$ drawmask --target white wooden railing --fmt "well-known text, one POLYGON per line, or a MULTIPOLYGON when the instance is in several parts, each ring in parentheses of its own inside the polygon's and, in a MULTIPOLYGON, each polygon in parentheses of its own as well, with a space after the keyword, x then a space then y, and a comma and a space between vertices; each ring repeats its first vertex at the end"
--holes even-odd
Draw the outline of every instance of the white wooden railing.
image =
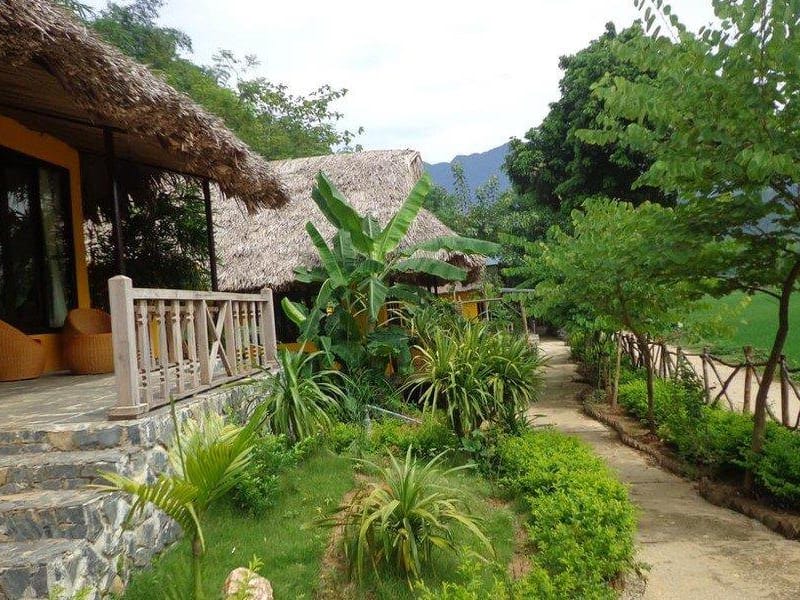
POLYGON ((193 395, 218 385, 256 373, 275 364, 276 344, 272 293, 251 294, 134 288, 129 277, 117 276, 109 279, 109 288, 115 373, 118 391, 117 405, 109 412, 109 417, 117 419, 134 418, 166 403, 193 395))

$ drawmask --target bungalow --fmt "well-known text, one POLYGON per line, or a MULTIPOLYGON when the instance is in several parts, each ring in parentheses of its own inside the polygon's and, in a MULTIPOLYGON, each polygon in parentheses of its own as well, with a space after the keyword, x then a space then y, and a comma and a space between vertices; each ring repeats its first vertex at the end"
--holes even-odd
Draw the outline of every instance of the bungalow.
POLYGON ((219 409, 238 393, 218 385, 268 367, 274 359, 275 339, 271 292, 248 294, 136 288, 126 274, 126 248, 122 226, 129 203, 135 201, 121 181, 121 172, 172 173, 195 183, 205 202, 213 290, 217 290, 211 198, 212 188, 245 213, 284 206, 288 199, 273 169, 215 118, 149 71, 103 41, 54 4, 44 0, 3 0, 0 4, 0 598, 44 598, 60 589, 69 597, 86 587, 92 599, 123 584, 131 565, 145 565, 176 533, 174 524, 153 510, 127 530, 121 526, 128 506, 123 497, 102 495, 84 485, 96 481, 98 468, 150 478, 166 467, 164 448, 172 436, 169 410, 160 407, 171 399, 192 398, 178 404, 178 418, 194 410, 219 409), (110 316, 93 309, 84 238, 86 215, 104 203, 113 235, 117 276, 109 280, 110 316), (89 364, 88 371, 114 370, 114 374, 78 376, 63 374, 78 351, 89 364))
MULTIPOLYGON (((329 241, 336 231, 310 197, 317 173, 321 171, 327 175, 359 213, 372 215, 382 226, 394 215, 424 172, 423 162, 419 152, 412 150, 385 150, 356 152, 270 162, 270 167, 280 180, 290 199, 290 204, 279 212, 249 214, 229 198, 217 197, 213 202, 219 264, 219 284, 221 290, 254 292, 268 289, 280 296, 286 295, 296 299, 308 296, 310 289, 295 281, 295 268, 320 266, 319 256, 305 229, 306 222, 311 221, 329 241)), ((427 210, 423 209, 412 224, 400 248, 406 247, 441 236, 454 235, 453 231, 427 210)), ((435 257, 468 270, 467 284, 480 279, 485 262, 483 257, 441 250, 435 257)), ((292 341, 293 329, 278 309, 276 316, 278 338, 284 341, 292 341)), ((416 276, 415 282, 431 289, 444 284, 440 279, 416 276)))

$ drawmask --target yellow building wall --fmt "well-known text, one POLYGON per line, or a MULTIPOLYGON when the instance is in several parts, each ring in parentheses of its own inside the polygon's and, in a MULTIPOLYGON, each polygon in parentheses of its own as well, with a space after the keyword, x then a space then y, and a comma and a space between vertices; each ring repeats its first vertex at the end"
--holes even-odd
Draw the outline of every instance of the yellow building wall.
MULTIPOLYGON (((64 168, 69 171, 73 249, 75 261, 78 307, 90 307, 90 300, 88 274, 84 241, 80 163, 78 151, 53 136, 34 131, 7 117, 0 115, 0 145, 21 153, 64 168)), ((46 353, 46 372, 63 369, 60 338, 59 334, 42 334, 30 336, 41 340, 46 353)))

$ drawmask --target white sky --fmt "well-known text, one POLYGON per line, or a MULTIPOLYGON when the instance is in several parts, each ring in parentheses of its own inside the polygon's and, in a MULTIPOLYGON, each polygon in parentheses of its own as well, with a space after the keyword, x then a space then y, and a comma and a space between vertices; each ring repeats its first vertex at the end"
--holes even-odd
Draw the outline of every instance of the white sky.
MULTIPOLYGON (((195 61, 208 64, 217 48, 229 49, 239 55, 256 54, 262 62, 258 72, 273 81, 287 83, 294 92, 304 93, 324 83, 347 88, 350 93, 333 107, 346 115, 341 124, 351 130, 363 125, 366 132, 356 140, 367 149, 412 148, 419 150, 427 162, 449 161, 454 155, 480 152, 504 143, 510 136, 522 136, 530 127, 538 124, 546 113, 548 103, 558 99, 558 57, 578 51, 603 32, 605 23, 612 20, 621 30, 639 16, 631 0, 581 0, 475 1, 410 0, 400 3, 347 0, 297 0, 286 2, 256 0, 170 0, 162 12, 162 23, 184 30, 193 40, 195 61)), ((672 0, 673 11, 694 30, 713 17, 710 0, 672 0)), ((103 6, 106 0, 88 0, 94 7, 103 6)))

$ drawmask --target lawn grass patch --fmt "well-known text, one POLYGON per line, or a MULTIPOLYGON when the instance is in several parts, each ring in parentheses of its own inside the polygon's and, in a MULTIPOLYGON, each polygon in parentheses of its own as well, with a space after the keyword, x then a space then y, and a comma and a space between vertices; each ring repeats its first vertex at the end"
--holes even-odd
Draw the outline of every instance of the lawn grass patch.
MULTIPOLYGON (((723 297, 707 300, 704 307, 687 316, 687 324, 700 323, 711 320, 721 314, 727 322, 726 330, 700 340, 699 345, 708 345, 713 353, 741 362, 743 358, 742 348, 747 345, 751 345, 759 356, 763 357, 767 355, 772 345, 777 328, 778 300, 761 292, 753 295, 747 300, 743 292, 735 292, 723 297)), ((790 300, 790 327, 784 351, 791 366, 800 367, 800 294, 795 293, 790 300)))
MULTIPOLYGON (((265 563, 260 572, 271 581, 276 598, 310 599, 319 577, 321 559, 327 543, 329 532, 315 527, 311 524, 322 512, 338 504, 354 483, 352 461, 323 450, 316 453, 298 466, 280 477, 280 491, 275 505, 259 517, 252 517, 229 502, 213 506, 204 525, 207 549, 203 561, 204 590, 208 598, 218 598, 224 581, 232 569, 246 565, 255 554, 265 563)), ((161 600, 166 597, 165 591, 174 588, 182 592, 190 589, 189 572, 186 558, 189 554, 189 540, 182 539, 157 560, 151 568, 135 574, 124 597, 128 600, 161 600)))

